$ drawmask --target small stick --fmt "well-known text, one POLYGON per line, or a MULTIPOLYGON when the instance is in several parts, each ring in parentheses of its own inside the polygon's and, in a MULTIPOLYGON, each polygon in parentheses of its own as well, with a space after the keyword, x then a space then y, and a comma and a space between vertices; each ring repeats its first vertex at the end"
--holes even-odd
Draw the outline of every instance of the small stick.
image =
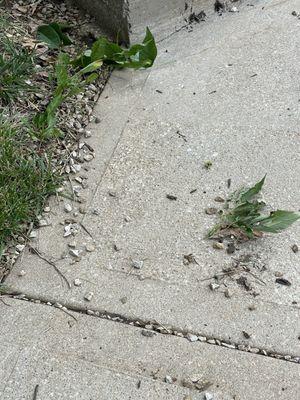
POLYGON ((84 223, 79 222, 79 224, 89 236, 93 239, 93 236, 92 235, 83 224, 84 223))
POLYGON ((46 262, 54 268, 55 270, 62 278, 67 284, 69 288, 70 289, 71 289, 71 285, 65 276, 53 262, 47 259, 43 256, 41 254, 37 249, 29 245, 29 248, 40 258, 46 262))
POLYGON ((38 391, 39 389, 39 385, 36 385, 34 391, 33 396, 33 400, 37 400, 38 391))

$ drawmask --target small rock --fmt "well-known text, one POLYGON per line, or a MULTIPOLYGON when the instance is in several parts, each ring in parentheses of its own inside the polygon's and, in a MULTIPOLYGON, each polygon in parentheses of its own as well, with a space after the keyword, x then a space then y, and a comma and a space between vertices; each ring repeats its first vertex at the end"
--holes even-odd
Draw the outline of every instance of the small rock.
POLYGON ((234 253, 236 249, 234 243, 228 243, 227 248, 226 250, 227 254, 232 254, 234 253))
POLYGON ((90 315, 94 315, 95 313, 95 312, 91 310, 87 310, 87 314, 90 315))
POLYGON ((287 286, 291 286, 291 282, 284 278, 276 278, 275 282, 282 285, 287 286))
POLYGON ((69 251, 69 254, 74 257, 78 258, 80 256, 80 252, 81 251, 77 250, 71 248, 69 251))
POLYGON ((297 12, 296 11, 292 11, 292 15, 294 16, 298 16, 297 12))
POLYGON ((17 244, 19 245, 16 245, 16 249, 18 252, 22 252, 24 250, 25 246, 26 245, 21 244, 17 244))
POLYGON ((298 246, 295 244, 291 247, 291 248, 294 253, 297 253, 299 250, 298 246))
POLYGON ((122 297, 120 300, 122 304, 126 304, 128 300, 127 297, 122 297))
POLYGON ((67 204, 64 205, 64 208, 65 212, 69 213, 70 212, 72 211, 72 206, 71 205, 67 203, 67 204))
POLYGON ((194 342, 198 341, 198 336, 190 333, 189 332, 186 336, 186 337, 190 342, 194 342))
POLYGON ((182 399, 185 400, 192 400, 192 397, 188 395, 187 395, 182 399))
POLYGON ((247 307, 249 308, 248 309, 251 311, 253 311, 257 309, 256 305, 251 305, 247 307))
POLYGON ((45 227, 49 225, 49 222, 45 219, 41 219, 39 222, 39 227, 45 227))
POLYGON ((227 298, 231 298, 233 294, 230 289, 226 288, 224 292, 225 297, 227 298))
POLYGON ((219 196, 217 196, 214 200, 215 202, 224 203, 225 201, 225 199, 219 196))
POLYGON ((82 281, 80 279, 76 278, 74 281, 74 286, 77 286, 78 287, 82 285, 82 281))
POLYGON ((206 214, 208 215, 212 215, 217 214, 218 211, 217 208, 211 207, 210 208, 206 208, 205 211, 206 214))
POLYGON ((132 260, 131 266, 136 269, 141 269, 143 267, 144 261, 140 260, 132 260))
POLYGON ((212 291, 218 290, 217 289, 221 286, 219 284, 212 282, 209 286, 212 291))
POLYGON ((89 252, 94 252, 95 250, 95 246, 92 244, 87 244, 85 247, 86 251, 89 252))
POLYGON ((80 206, 79 208, 79 212, 82 214, 86 214, 86 212, 87 212, 85 207, 84 206, 80 206))
POLYGON ((94 121, 97 125, 98 124, 101 122, 100 118, 96 117, 94 121))
POLYGON ((166 198, 172 201, 176 201, 177 200, 177 196, 175 196, 171 194, 166 194, 166 198))
MULTIPOLYGON (((152 337, 156 335, 156 333, 152 331, 146 330, 142 330, 141 332, 143 336, 148 337, 152 337)), ((173 383, 172 381, 171 383, 173 383)))
POLYGON ((165 382, 171 384, 173 384, 174 381, 172 377, 168 375, 165 377, 165 382))
POLYGON ((68 242, 68 247, 74 249, 76 248, 76 242, 70 242, 69 244, 68 242))
POLYGON ((251 337, 251 335, 245 331, 242 331, 243 335, 246 339, 250 339, 251 337))
POLYGON ((213 244, 213 248, 219 250, 225 249, 224 248, 224 244, 219 242, 214 242, 213 244))
POLYGON ((30 232, 29 238, 33 238, 32 239, 37 237, 37 232, 33 230, 33 231, 30 232))
POLYGON ((274 275, 277 277, 282 277, 283 275, 283 273, 279 271, 275 271, 274 275))
POLYGON ((26 271, 25 270, 21 270, 18 274, 19 277, 22 277, 26 275, 26 271))
POLYGON ((89 293, 85 294, 84 299, 88 301, 91 301, 94 295, 94 293, 92 292, 87 292, 89 293))
POLYGON ((204 399, 207 400, 214 400, 214 398, 212 394, 207 392, 206 392, 204 396, 204 399))
POLYGON ((203 336, 200 336, 198 337, 199 341, 204 342, 206 342, 207 338, 203 336))
POLYGON ((83 157, 85 161, 89 162, 93 160, 94 156, 91 154, 85 154, 87 155, 83 155, 85 156, 83 157))
POLYGON ((230 9, 230 12, 238 12, 238 8, 234 6, 230 9))
POLYGON ((52 209, 48 206, 46 206, 43 211, 46 213, 49 213, 51 210, 52 209))

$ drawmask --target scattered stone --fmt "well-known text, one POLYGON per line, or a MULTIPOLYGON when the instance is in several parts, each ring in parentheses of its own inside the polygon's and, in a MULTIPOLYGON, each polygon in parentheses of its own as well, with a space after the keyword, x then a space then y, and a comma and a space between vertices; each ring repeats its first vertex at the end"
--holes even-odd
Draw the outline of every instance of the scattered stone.
POLYGON ((79 212, 82 214, 86 214, 87 210, 86 211, 86 207, 82 206, 79 207, 79 212))
POLYGON ((216 344, 216 341, 213 339, 209 339, 208 338, 207 343, 212 344, 216 344))
POLYGON ((186 336, 186 337, 190 342, 194 342, 198 341, 198 336, 190 333, 189 332, 186 336))
POLYGON ((68 243, 68 247, 74 249, 76 248, 76 242, 73 241, 73 242, 68 243))
POLYGON ((126 304, 128 300, 127 297, 122 297, 120 300, 120 301, 122 304, 126 304))
POLYGON ((98 124, 101 122, 100 118, 96 117, 94 121, 97 125, 98 124))
POLYGON ((92 244, 87 244, 85 247, 86 251, 89 252, 94 252, 95 250, 95 246, 92 244))
POLYGON ((75 249, 70 248, 72 249, 69 250, 69 254, 74 257, 78 258, 80 255, 80 251, 75 249))
POLYGON ((143 260, 132 260, 131 266, 136 269, 142 269, 144 262, 143 260))
POLYGON ((207 400, 214 400, 214 398, 212 394, 207 392, 206 392, 204 396, 204 399, 207 400))
POLYGON ((94 156, 90 153, 89 154, 85 154, 83 157, 85 161, 89 162, 93 160, 94 156))
POLYGON ((217 214, 218 210, 217 208, 211 207, 210 208, 206 208, 205 211, 206 214, 208 215, 212 215, 217 214))
POLYGON ((52 209, 48 206, 47 206, 42 210, 46 213, 49 213, 51 210, 52 209))
POLYGON ((192 400, 192 397, 188 395, 184 396, 183 400, 192 400))
POLYGON ((152 331, 146 330, 142 330, 141 332, 143 336, 148 337, 152 337, 156 335, 156 333, 152 331))
POLYGON ((247 307, 249 308, 248 309, 251 311, 253 311, 257 309, 256 305, 251 305, 247 307))
POLYGON ((37 231, 34 231, 34 230, 30 232, 29 237, 29 238, 33 239, 37 237, 38 236, 37 231))
POLYGON ((74 281, 74 286, 77 286, 78 287, 82 285, 82 281, 80 279, 76 278, 74 281))
POLYGON ((212 282, 209 286, 212 291, 214 291, 218 289, 219 287, 220 289, 220 285, 216 283, 212 282))
POLYGON ((233 295, 232 291, 228 288, 226 288, 224 292, 225 297, 227 298, 231 298, 233 295))
POLYGON ((70 213, 72 210, 73 209, 71 205, 67 203, 67 204, 64 205, 64 208, 65 212, 70 213))
POLYGON ((251 337, 251 335, 245 331, 242 331, 243 335, 246 339, 250 339, 251 337))
POLYGON ((243 276, 240 276, 236 281, 238 284, 242 286, 248 291, 252 290, 252 287, 247 278, 248 277, 243 276))
POLYGON ((276 276, 274 277, 282 277, 283 275, 283 273, 279 271, 275 271, 274 275, 276 276))
POLYGON ((219 196, 217 196, 214 200, 215 202, 224 203, 225 201, 225 199, 219 196))
POLYGON ((232 349, 234 349, 237 347, 235 345, 226 343, 227 342, 223 342, 220 344, 224 347, 232 349))
POLYGON ((95 312, 91 310, 87 310, 87 314, 90 315, 95 315, 95 312))
POLYGON ((230 12, 234 12, 232 13, 238 12, 238 8, 234 6, 230 9, 230 12))
POLYGON ((200 336, 198 337, 199 341, 204 342, 206 342, 207 338, 203 336, 200 336))
POLYGON ((298 16, 298 13, 296 11, 292 11, 292 15, 294 16, 298 16))
POLYGON ((291 248, 294 253, 297 253, 299 250, 298 246, 295 244, 291 247, 291 248))
POLYGON ((24 250, 25 246, 26 245, 21 244, 17 244, 19 245, 16 245, 16 249, 18 252, 22 252, 24 250))
POLYGON ((26 275, 26 271, 25 270, 21 270, 18 274, 19 277, 22 277, 26 275))
POLYGON ((198 264, 198 263, 194 255, 191 253, 192 254, 184 255, 183 256, 183 263, 184 265, 188 265, 193 263, 198 264))
POLYGON ((91 301, 94 295, 94 293, 92 292, 87 292, 89 293, 85 294, 84 299, 88 301, 91 301))
POLYGON ((233 254, 235 251, 236 250, 235 245, 232 241, 231 243, 228 243, 227 248, 226 250, 227 254, 233 254))
POLYGON ((39 222, 39 227, 44 227, 49 226, 49 222, 45 219, 41 219, 39 222))
POLYGON ((167 375, 165 378, 165 382, 171 384, 175 383, 174 382, 173 378, 171 376, 167 375))
POLYGON ((224 244, 220 242, 214 242, 213 244, 213 248, 219 250, 225 249, 224 248, 224 244))

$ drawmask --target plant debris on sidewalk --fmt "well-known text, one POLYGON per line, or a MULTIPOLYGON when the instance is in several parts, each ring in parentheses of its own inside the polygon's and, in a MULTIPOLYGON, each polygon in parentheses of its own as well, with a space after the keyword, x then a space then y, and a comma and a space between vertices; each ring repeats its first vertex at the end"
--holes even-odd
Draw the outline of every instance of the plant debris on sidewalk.
POLYGON ((265 181, 265 177, 250 188, 242 188, 234 193, 228 198, 224 208, 220 214, 220 223, 216 225, 208 232, 208 237, 212 238, 216 236, 220 237, 233 236, 239 239, 251 239, 256 236, 259 237, 265 232, 272 233, 278 233, 283 230, 286 229, 300 218, 300 213, 282 210, 271 211, 268 215, 261 214, 262 210, 266 207, 266 202, 257 200, 256 196, 260 193, 265 181))

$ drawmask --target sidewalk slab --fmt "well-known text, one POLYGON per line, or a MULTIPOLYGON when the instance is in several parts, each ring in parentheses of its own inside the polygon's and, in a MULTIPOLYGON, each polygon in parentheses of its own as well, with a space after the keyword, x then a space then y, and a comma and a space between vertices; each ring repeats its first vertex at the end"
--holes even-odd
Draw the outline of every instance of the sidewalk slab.
POLYGON ((252 334, 249 343, 253 346, 284 354, 300 355, 299 326, 300 283, 299 256, 290 250, 300 236, 300 225, 296 224, 284 233, 241 245, 233 256, 215 250, 203 236, 216 220, 204 213, 205 208, 218 205, 213 201, 216 196, 224 196, 241 185, 255 183, 267 172, 267 182, 263 193, 271 207, 297 210, 299 206, 300 169, 299 118, 299 20, 290 14, 297 7, 298 1, 283 2, 273 1, 256 1, 253 7, 243 5, 238 12, 216 16, 189 33, 182 31, 160 43, 159 57, 152 71, 117 72, 99 102, 99 117, 103 122, 92 127, 94 135, 88 143, 96 149, 96 157, 90 165, 89 188, 86 192, 87 213, 81 220, 89 233, 83 230, 75 238, 82 253, 81 261, 74 263, 68 252, 67 242, 75 239, 63 239, 63 202, 53 210, 52 226, 41 230, 38 241, 32 243, 49 259, 54 260, 71 283, 78 277, 84 285, 67 290, 51 266, 27 251, 5 283, 14 290, 35 298, 60 302, 76 308, 102 310, 136 319, 156 319, 161 323, 197 333, 241 343, 243 330, 252 334), (256 291, 248 293, 233 279, 225 279, 219 291, 213 292, 209 289, 210 278, 233 264, 234 258, 250 255, 254 260, 250 280, 256 291), (291 287, 283 287, 275 282, 278 272, 291 281, 291 287), (182 257, 193 252, 198 263, 184 265, 182 257), (94 242, 96 249, 93 253, 84 253, 85 243, 94 242), (140 271, 132 269, 132 260, 144 261, 140 271), (227 300, 223 294, 227 285, 232 291, 234 296, 227 300), (87 304, 83 296, 94 291, 93 301, 87 304), (214 163, 208 172, 203 166, 207 159, 214 163), (167 199, 166 194, 176 195, 177 201, 167 199), (233 183, 230 190, 226 187, 229 177, 233 183), (248 308, 253 303, 257 309, 251 313, 248 308), (21 269, 27 272, 21 279, 18 275, 21 269), (124 297, 129 298, 125 305, 119 300, 124 297))
POLYGON ((204 392, 181 386, 182 380, 198 379, 202 382, 210 382, 211 386, 206 391, 212 393, 215 400, 285 400, 296 399, 300 390, 300 369, 299 365, 256 355, 199 343, 191 343, 184 339, 172 336, 159 334, 151 337, 142 336, 142 329, 76 313, 72 313, 76 319, 62 311, 48 306, 6 298, 0 306, 1 315, 6 324, 1 324, 0 329, 1 338, 0 385, 1 399, 8 400, 31 399, 37 384, 39 387, 37 399, 77 399, 84 400, 97 399, 130 400, 147 399, 182 400, 190 398, 200 400, 204 399, 204 392), (167 375, 177 379, 173 384, 168 384, 163 381, 167 375))

